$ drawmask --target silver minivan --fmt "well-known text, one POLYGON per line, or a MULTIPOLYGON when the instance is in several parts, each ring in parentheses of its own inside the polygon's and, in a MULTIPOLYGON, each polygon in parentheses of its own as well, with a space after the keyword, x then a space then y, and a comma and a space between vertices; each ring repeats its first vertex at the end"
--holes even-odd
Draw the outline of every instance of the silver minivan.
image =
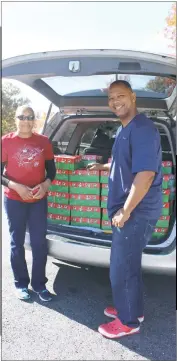
MULTIPOLYGON (((163 160, 169 160, 173 162, 173 171, 175 175, 176 165, 176 60, 167 56, 133 51, 117 50, 77 50, 75 51, 68 51, 46 52, 21 56, 3 60, 2 65, 2 77, 17 80, 31 87, 40 93, 51 102, 42 132, 50 138, 53 144, 54 153, 74 155, 93 154, 102 155, 104 162, 110 157, 114 139, 119 123, 108 107, 107 88, 111 82, 117 79, 124 79, 130 81, 133 89, 136 93, 138 110, 145 113, 153 120, 161 135, 161 139, 163 155, 163 160), (57 108, 57 112, 52 112, 52 104, 57 108)), ((48 222, 47 240, 49 248, 49 255, 63 261, 91 266, 109 267, 110 257, 111 235, 99 229, 87 227, 75 227, 67 225, 55 224, 48 222)), ((170 221, 170 226, 167 233, 161 238, 152 238, 143 254, 142 263, 144 270, 151 272, 169 274, 176 274, 176 223, 175 202, 174 200, 170 221)), ((26 248, 30 245, 29 235, 27 231, 26 236, 26 248)))

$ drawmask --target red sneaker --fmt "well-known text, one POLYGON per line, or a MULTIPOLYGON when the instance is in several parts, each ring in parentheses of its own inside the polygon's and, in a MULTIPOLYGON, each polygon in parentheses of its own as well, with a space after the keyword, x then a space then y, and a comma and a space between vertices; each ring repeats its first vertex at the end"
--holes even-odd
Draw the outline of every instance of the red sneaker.
MULTIPOLYGON (((114 318, 114 319, 117 318, 118 314, 116 309, 113 307, 108 307, 104 310, 104 314, 109 317, 114 318)), ((144 320, 144 316, 140 317, 139 316, 138 320, 141 324, 144 320)))
POLYGON ((111 339, 118 338, 139 333, 140 327, 135 328, 131 328, 127 326, 122 324, 120 320, 117 317, 115 320, 107 324, 101 324, 103 325, 99 326, 98 331, 100 333, 104 336, 111 339))

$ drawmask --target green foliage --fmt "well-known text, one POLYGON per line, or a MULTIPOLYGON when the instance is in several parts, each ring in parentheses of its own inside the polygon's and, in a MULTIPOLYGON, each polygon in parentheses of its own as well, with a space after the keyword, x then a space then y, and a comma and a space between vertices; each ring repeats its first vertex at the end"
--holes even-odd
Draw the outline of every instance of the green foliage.
POLYGON ((21 93, 19 88, 15 86, 12 83, 9 82, 2 84, 2 135, 6 134, 15 130, 15 112, 17 107, 21 105, 26 105, 24 104, 30 105, 30 103, 29 99, 21 97, 21 93))
POLYGON ((175 87, 176 83, 173 79, 168 78, 164 77, 156 76, 155 78, 149 81, 146 87, 146 89, 148 89, 152 90, 156 92, 162 93, 166 93, 167 96, 169 96, 172 92, 175 87))

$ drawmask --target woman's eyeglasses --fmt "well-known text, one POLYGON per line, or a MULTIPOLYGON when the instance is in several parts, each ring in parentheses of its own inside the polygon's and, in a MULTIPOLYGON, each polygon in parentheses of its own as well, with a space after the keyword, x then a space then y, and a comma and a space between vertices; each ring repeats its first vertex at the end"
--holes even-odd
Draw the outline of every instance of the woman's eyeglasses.
POLYGON ((36 118, 32 115, 28 116, 22 115, 17 116, 18 119, 24 121, 22 120, 26 120, 31 121, 35 119, 36 118))

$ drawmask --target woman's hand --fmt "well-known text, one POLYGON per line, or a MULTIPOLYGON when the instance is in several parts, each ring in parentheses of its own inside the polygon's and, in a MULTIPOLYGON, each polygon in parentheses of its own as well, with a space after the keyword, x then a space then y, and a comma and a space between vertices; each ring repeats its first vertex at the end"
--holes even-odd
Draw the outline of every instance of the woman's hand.
POLYGON ((8 186, 9 186, 10 189, 12 189, 17 192, 20 197, 25 201, 25 200, 29 200, 33 198, 32 191, 31 193, 31 188, 28 187, 24 185, 20 184, 10 181, 8 186))
POLYGON ((35 186, 32 190, 33 199, 41 199, 45 196, 48 191, 49 185, 50 187, 51 182, 48 178, 47 180, 40 184, 35 186))

